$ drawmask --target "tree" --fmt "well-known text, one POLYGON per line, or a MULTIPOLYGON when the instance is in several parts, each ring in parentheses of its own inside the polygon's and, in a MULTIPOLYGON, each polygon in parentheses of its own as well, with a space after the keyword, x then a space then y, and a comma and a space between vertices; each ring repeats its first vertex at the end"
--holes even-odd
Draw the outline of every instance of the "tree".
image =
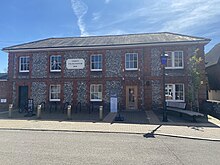
POLYGON ((190 72, 191 84, 189 92, 189 101, 191 104, 191 109, 199 111, 199 89, 201 85, 201 81, 203 72, 202 68, 201 68, 203 60, 201 56, 200 49, 196 49, 194 53, 189 59, 190 72))

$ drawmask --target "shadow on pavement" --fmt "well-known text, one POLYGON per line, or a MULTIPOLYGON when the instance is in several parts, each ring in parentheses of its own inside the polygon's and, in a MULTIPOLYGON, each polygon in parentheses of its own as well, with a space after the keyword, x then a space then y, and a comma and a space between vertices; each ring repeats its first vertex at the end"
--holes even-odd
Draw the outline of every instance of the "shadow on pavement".
MULTIPOLYGON (((169 111, 167 114, 168 122, 162 122, 163 116, 163 111, 161 110, 155 110, 151 112, 158 118, 160 122, 158 124, 168 125, 179 126, 186 126, 190 127, 190 128, 195 130, 202 131, 202 127, 214 127, 219 128, 219 125, 216 124, 209 121, 209 119, 210 119, 208 115, 204 115, 204 117, 198 117, 196 118, 196 122, 194 121, 193 120, 191 116, 185 115, 184 114, 180 117, 179 113, 169 111)), ((149 123, 154 124, 156 124, 157 123, 151 122, 149 123)), ((216 120, 218 120, 217 118, 216 120)))
MULTIPOLYGON (((129 124, 143 124, 160 125, 181 126, 186 126, 190 127, 190 128, 198 131, 202 131, 203 127, 218 127, 219 129, 219 126, 213 123, 209 122, 207 114, 206 116, 197 118, 197 122, 193 122, 191 117, 184 115, 181 118, 178 113, 174 113, 170 112, 168 114, 168 122, 162 122, 162 120, 163 114, 161 110, 151 110, 149 111, 120 111, 120 116, 121 116, 125 119, 122 121, 113 121, 112 124, 116 123, 129 124)), ((48 110, 42 111, 41 119, 37 119, 36 113, 37 114, 36 110, 33 112, 35 115, 31 117, 23 117, 27 114, 25 113, 19 113, 18 110, 13 110, 12 116, 11 120, 33 120, 52 121, 56 121, 63 122, 61 121, 78 122, 102 122, 99 117, 99 110, 97 109, 89 113, 87 110, 83 109, 82 110, 77 112, 77 114, 74 110, 71 115, 71 120, 67 120, 67 112, 64 112, 61 110, 52 111, 51 114, 48 110)), ((0 120, 3 119, 9 119, 8 116, 8 111, 5 111, 0 113, 0 120)), ((109 112, 108 110, 104 110, 103 113, 103 119, 107 116, 109 112)))
POLYGON ((156 132, 159 128, 163 126, 164 125, 159 125, 159 126, 155 128, 155 129, 150 132, 143 135, 143 137, 148 138, 157 138, 154 136, 162 136, 166 137, 179 138, 185 139, 196 140, 208 141, 215 142, 220 142, 220 140, 218 139, 203 138, 197 137, 182 136, 178 135, 161 133, 156 133, 156 132))

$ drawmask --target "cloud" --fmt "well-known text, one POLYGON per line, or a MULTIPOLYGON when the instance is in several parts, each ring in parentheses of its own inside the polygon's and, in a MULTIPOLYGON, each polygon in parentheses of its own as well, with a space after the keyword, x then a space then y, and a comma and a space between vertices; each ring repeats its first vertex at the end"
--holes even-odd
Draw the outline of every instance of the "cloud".
POLYGON ((112 0, 105 0, 105 3, 107 4, 112 0))
POLYGON ((86 14, 88 10, 88 6, 81 0, 71 0, 72 8, 78 20, 77 19, 77 23, 81 33, 81 36, 88 36, 88 32, 86 30, 86 25, 83 19, 84 15, 86 14))
POLYGON ((161 29, 161 31, 173 31, 183 33, 191 32, 194 30, 198 31, 201 28, 213 23, 217 20, 220 15, 220 11, 217 6, 220 6, 220 1, 218 0, 209 1, 203 0, 194 1, 190 0, 181 1, 177 0, 172 0, 170 6, 169 10, 174 12, 173 13, 174 17, 169 17, 169 20, 166 20, 161 29))
POLYGON ((92 14, 92 20, 94 21, 98 21, 100 19, 101 15, 101 13, 100 12, 96 12, 92 14))

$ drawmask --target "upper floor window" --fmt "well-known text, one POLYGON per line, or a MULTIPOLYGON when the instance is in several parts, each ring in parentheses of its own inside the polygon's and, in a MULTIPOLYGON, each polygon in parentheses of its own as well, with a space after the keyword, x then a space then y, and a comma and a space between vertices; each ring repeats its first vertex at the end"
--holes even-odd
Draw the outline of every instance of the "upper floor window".
POLYGON ((171 68, 178 69, 182 69, 184 67, 183 62, 183 51, 175 51, 171 52, 173 51, 169 51, 165 53, 169 54, 168 55, 167 61, 167 65, 166 68, 169 69, 173 69, 171 68))
POLYGON ((60 85, 50 85, 50 93, 49 94, 50 98, 49 96, 50 101, 60 101, 60 97, 61 89, 60 85))
POLYGON ((29 56, 23 56, 19 58, 19 72, 29 72, 29 63, 30 59, 29 61, 29 56))
POLYGON ((91 55, 90 57, 91 71, 102 71, 102 55, 101 54, 97 54, 95 55, 91 55))
POLYGON ((93 101, 102 101, 102 84, 91 84, 90 89, 90 100, 93 101))
POLYGON ((138 54, 136 53, 126 53, 125 56, 125 69, 128 70, 137 70, 138 68, 138 54))
POLYGON ((184 85, 182 84, 166 84, 165 87, 165 94, 166 100, 175 101, 184 101, 184 85))
POLYGON ((60 72, 61 70, 61 55, 53 55, 51 56, 50 57, 50 71, 53 72, 60 72))

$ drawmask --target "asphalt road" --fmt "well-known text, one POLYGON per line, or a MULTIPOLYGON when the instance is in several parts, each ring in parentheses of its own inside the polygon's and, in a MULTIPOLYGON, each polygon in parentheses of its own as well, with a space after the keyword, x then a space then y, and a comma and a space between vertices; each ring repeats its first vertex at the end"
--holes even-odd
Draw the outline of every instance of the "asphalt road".
POLYGON ((60 132, 24 131, 4 130, 0 130, 0 165, 11 164, 20 164, 24 165, 41 164, 84 164, 130 164, 134 165, 141 164, 170 164, 168 165, 175 164, 176 165, 181 164, 192 165, 190 164, 207 165, 219 165, 220 159, 220 143, 212 141, 198 140, 168 137, 158 136, 154 138, 146 138, 141 135, 129 134, 99 133, 60 132))

